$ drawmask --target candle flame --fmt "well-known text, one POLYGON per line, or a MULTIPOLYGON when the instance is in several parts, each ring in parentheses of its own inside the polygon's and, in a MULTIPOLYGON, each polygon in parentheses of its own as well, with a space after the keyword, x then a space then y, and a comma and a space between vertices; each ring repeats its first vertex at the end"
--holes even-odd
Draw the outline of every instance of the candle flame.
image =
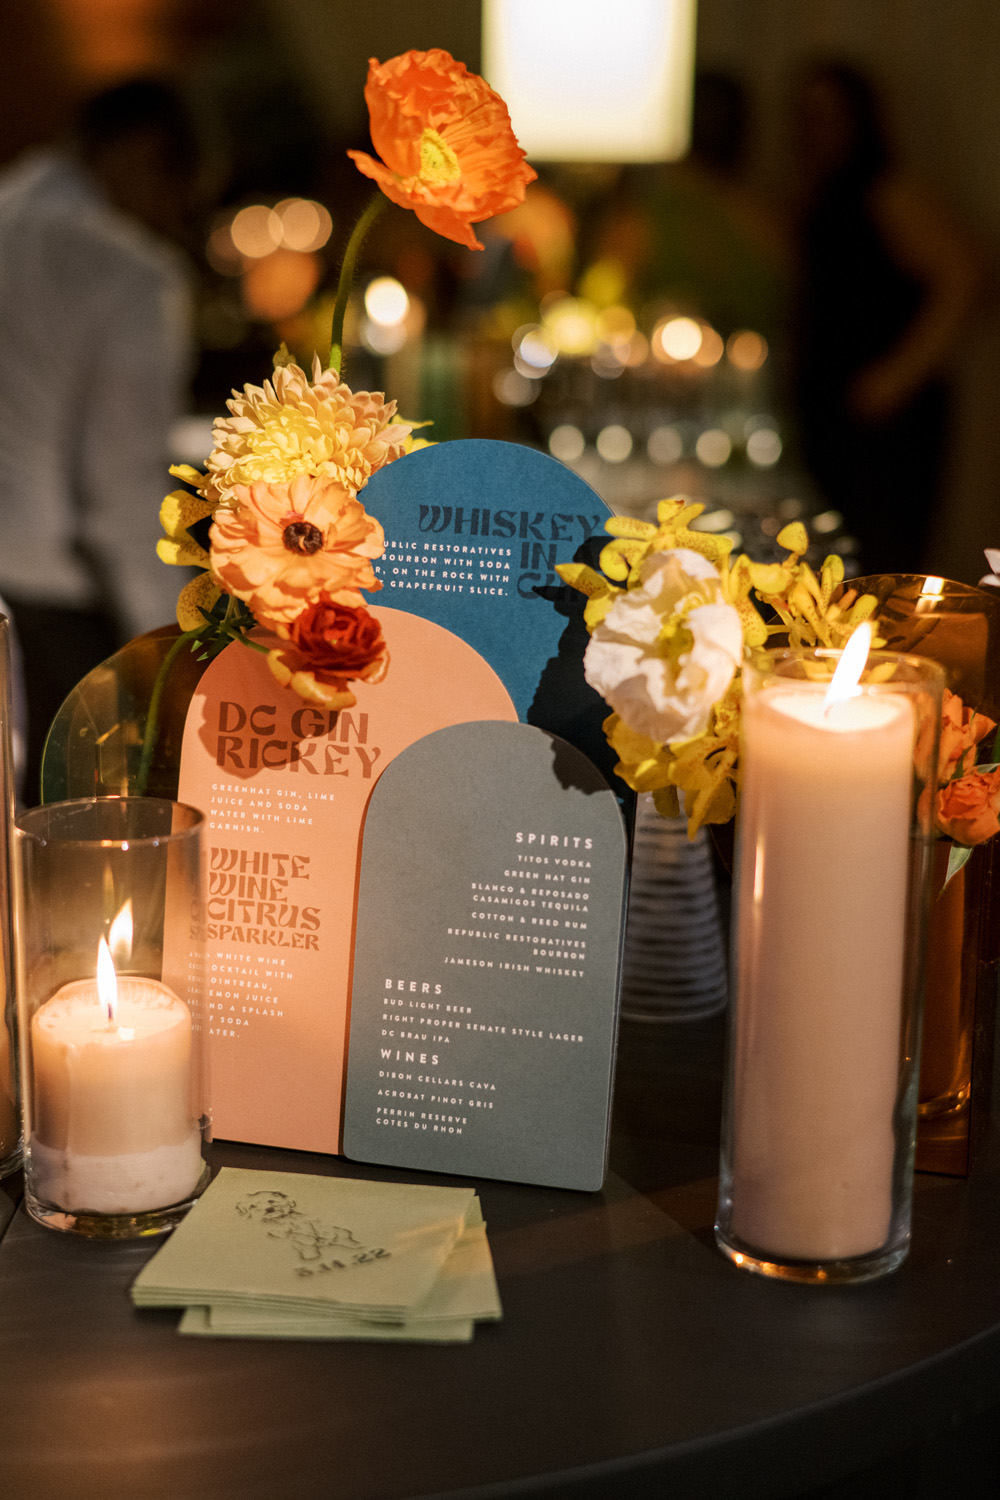
POLYGON ((872 636, 872 625, 866 621, 857 627, 844 648, 824 699, 824 712, 828 714, 835 704, 848 701, 855 694, 870 651, 872 636))
POLYGON ((108 942, 112 957, 119 968, 126 966, 131 958, 133 939, 133 918, 132 899, 128 898, 111 924, 108 942))
POLYGON ((99 941, 97 963, 97 984, 99 1000, 106 1012, 109 1024, 114 1024, 117 1020, 118 1011, 117 982, 114 964, 107 941, 102 935, 99 941))

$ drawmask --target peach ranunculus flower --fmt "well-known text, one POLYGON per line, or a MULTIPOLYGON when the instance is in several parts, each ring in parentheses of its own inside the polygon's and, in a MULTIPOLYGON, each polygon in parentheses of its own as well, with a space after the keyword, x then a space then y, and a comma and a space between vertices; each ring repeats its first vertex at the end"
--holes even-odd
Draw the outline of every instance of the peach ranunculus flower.
POLYGON ((957 775, 961 776, 971 769, 975 759, 975 746, 997 726, 988 716, 967 708, 957 694, 945 688, 943 700, 939 750, 939 782, 943 784, 957 775), (968 759, 972 751, 972 760, 968 759))
POLYGON ((411 50, 384 63, 371 58, 365 92, 372 142, 382 161, 358 151, 347 152, 362 173, 373 179, 392 202, 414 211, 418 219, 437 234, 474 249, 484 248, 470 226, 514 208, 524 200, 526 186, 538 175, 527 165, 512 130, 508 110, 502 99, 484 81, 440 48, 424 52, 411 50))
POLYGON ((247 385, 242 393, 234 391, 227 405, 232 416, 216 420, 213 431, 214 446, 199 488, 207 500, 228 504, 234 488, 260 482, 275 485, 304 474, 334 482, 353 492, 360 490, 373 472, 404 454, 412 425, 395 419, 396 402, 385 402, 380 393, 354 392, 331 371, 324 371, 316 357, 311 383, 302 369, 293 363, 278 367, 262 387, 247 385))
POLYGON ((938 795, 938 826, 942 834, 960 844, 970 846, 984 842, 1000 832, 1000 766, 989 770, 974 770, 950 782, 941 789, 938 795))
POLYGON ((277 633, 289 642, 287 646, 269 651, 269 665, 276 678, 305 699, 333 708, 349 707, 357 700, 346 684, 352 680, 380 682, 388 670, 389 655, 378 620, 364 607, 353 608, 324 599, 308 607, 288 626, 277 626, 277 633))
POLYGON ((380 589, 371 562, 385 551, 383 527, 367 513, 359 499, 339 484, 300 473, 288 483, 259 483, 234 488, 230 505, 216 509, 209 537, 212 572, 225 591, 244 601, 263 623, 289 623, 321 595, 341 604, 361 605, 360 589, 380 589))

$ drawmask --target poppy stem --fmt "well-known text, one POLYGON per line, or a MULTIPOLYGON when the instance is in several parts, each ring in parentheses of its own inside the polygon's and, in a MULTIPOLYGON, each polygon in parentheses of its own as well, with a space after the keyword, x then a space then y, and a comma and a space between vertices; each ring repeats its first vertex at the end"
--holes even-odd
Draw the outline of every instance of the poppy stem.
POLYGON ((343 357, 343 330, 347 304, 354 278, 358 256, 367 233, 388 202, 380 189, 376 189, 371 199, 354 226, 345 248, 340 271, 331 332, 331 344, 328 367, 337 377, 342 377, 343 357))

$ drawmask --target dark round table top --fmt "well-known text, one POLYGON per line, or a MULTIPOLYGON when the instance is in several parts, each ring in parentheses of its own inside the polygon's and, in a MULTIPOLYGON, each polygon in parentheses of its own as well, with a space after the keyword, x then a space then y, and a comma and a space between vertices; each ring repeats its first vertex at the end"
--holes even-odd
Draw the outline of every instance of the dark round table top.
MULTIPOLYGON (((6 1183, 9 1222, 0 1246, 0 1493, 29 1500, 385 1500, 389 1497, 655 1496, 779 1500, 888 1462, 1000 1401, 1000 1198, 997 1169, 987 1159, 971 1180, 917 1177, 912 1254, 896 1274, 858 1287, 805 1287, 768 1282, 737 1269, 716 1251, 712 1237, 720 1092, 721 1022, 623 1025, 609 1171, 604 1191, 594 1195, 477 1181, 503 1299, 503 1322, 479 1327, 471 1345, 375 1344, 181 1338, 175 1312, 134 1310, 127 1287, 157 1245, 82 1242, 33 1225, 16 1203, 17 1178, 6 1183)), ((370 1177, 405 1175, 333 1159, 217 1142, 213 1162, 370 1177)))

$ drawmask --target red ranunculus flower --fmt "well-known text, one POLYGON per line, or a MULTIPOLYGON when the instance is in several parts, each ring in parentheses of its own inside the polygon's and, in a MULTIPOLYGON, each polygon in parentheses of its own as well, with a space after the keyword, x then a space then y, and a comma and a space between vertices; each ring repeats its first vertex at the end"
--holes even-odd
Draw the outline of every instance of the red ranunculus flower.
POLYGON ((345 606, 328 600, 321 600, 307 608, 287 626, 276 625, 276 632, 288 640, 288 645, 269 652, 269 666, 278 680, 306 699, 330 707, 348 707, 357 700, 346 684, 354 678, 376 683, 385 676, 389 663, 389 655, 379 622, 366 608, 345 606))
POLYGON ((314 670, 348 678, 368 676, 374 666, 386 660, 386 648, 379 621, 365 608, 351 608, 339 604, 322 601, 308 607, 289 625, 289 639, 314 670))

